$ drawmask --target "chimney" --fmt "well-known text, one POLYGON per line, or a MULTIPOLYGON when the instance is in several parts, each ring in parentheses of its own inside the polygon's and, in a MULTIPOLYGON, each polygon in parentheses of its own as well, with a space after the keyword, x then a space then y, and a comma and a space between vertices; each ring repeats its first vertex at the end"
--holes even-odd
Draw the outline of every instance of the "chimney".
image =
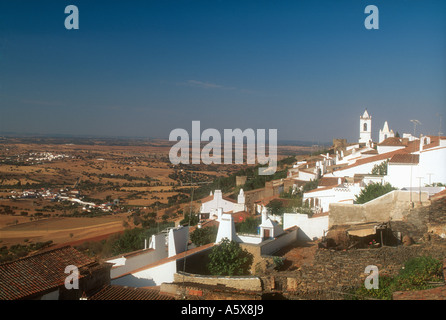
POLYGON ((223 213, 223 209, 222 207, 218 207, 217 210, 217 221, 221 221, 221 218, 223 213))

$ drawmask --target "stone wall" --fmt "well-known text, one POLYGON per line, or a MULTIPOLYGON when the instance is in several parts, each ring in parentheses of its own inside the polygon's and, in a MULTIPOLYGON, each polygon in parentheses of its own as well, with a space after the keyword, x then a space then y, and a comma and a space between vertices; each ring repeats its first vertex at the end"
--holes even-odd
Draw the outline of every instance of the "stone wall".
MULTIPOLYGON (((395 190, 364 204, 346 204, 336 203, 330 204, 329 227, 336 225, 354 224, 372 222, 386 222, 391 220, 398 221, 402 221, 409 212, 413 208, 410 201, 411 199, 410 192, 406 191, 395 190)), ((421 203, 417 202, 414 203, 414 208, 426 206, 430 204, 427 193, 421 193, 421 203)), ((412 192, 412 200, 418 199, 418 196, 414 196, 415 192, 412 192)))
POLYGON ((446 257, 446 243, 443 241, 438 244, 432 243, 419 244, 410 246, 386 247, 371 249, 359 249, 340 251, 321 249, 316 250, 313 265, 305 265, 293 271, 279 272, 272 272, 261 277, 265 292, 279 292, 289 299, 305 299, 318 300, 345 299, 348 295, 348 289, 362 285, 369 274, 363 273, 368 265, 378 266, 379 275, 396 275, 407 260, 411 258, 427 255, 442 260, 446 257))
POLYGON ((259 277, 255 276, 205 276, 201 275, 179 272, 174 275, 174 283, 180 283, 184 282, 193 283, 207 285, 222 285, 226 287, 239 290, 252 291, 262 291, 262 285, 259 277))
POLYGON ((261 292, 245 291, 230 288, 220 285, 208 285, 184 282, 177 282, 175 283, 163 283, 160 288, 160 293, 172 296, 177 299, 196 300, 261 300, 262 296, 261 292))

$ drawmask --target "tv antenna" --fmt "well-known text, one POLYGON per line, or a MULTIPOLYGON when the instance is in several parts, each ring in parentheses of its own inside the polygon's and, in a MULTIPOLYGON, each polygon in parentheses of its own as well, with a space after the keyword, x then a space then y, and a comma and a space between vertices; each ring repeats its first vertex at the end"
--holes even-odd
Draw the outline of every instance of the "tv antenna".
POLYGON ((416 136, 416 127, 417 125, 421 125, 421 122, 419 120, 413 119, 414 120, 410 120, 414 125, 414 136, 416 136))
POLYGON ((440 121, 439 126, 438 136, 440 137, 443 133, 442 131, 441 133, 442 121, 442 114, 438 114, 437 112, 436 116, 439 117, 439 123, 440 121))

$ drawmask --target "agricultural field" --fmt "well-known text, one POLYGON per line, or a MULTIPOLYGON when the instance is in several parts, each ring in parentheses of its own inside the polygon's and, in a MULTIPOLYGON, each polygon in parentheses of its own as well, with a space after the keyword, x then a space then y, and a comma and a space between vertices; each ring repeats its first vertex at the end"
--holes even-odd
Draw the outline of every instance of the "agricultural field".
MULTIPOLYGON (((192 189, 214 182, 216 178, 226 177, 247 166, 241 165, 171 165, 168 155, 173 142, 154 140, 85 139, 47 138, 4 138, 0 138, 0 246, 37 242, 53 241, 54 245, 105 236, 138 226, 150 226, 157 222, 178 221, 182 219, 185 208, 190 205, 192 189)), ((309 147, 289 146, 278 146, 278 160, 293 154, 300 154, 310 151, 309 147)), ((199 207, 195 199, 191 199, 195 210, 199 207)))

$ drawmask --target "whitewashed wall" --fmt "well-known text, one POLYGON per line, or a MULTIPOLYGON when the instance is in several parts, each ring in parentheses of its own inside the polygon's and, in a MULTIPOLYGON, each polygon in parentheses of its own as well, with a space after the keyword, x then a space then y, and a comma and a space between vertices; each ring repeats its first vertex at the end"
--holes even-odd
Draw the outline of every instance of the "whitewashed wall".
POLYGON ((312 218, 308 218, 308 215, 304 214, 288 213, 284 213, 284 229, 296 226, 302 231, 298 236, 303 240, 311 240, 314 238, 321 238, 328 229, 329 218, 328 215, 319 217, 312 218))
POLYGON ((111 283, 113 285, 117 285, 133 287, 139 287, 156 286, 160 285, 164 282, 173 282, 174 275, 177 271, 176 265, 177 265, 176 259, 148 269, 142 270, 119 278, 112 280, 111 283))
POLYGON ((142 251, 129 255, 125 255, 112 259, 106 261, 114 264, 111 270, 111 279, 113 279, 137 269, 138 269, 155 262, 168 256, 167 255, 165 244, 165 234, 159 234, 152 236, 154 243, 154 249, 140 250, 142 251))
POLYGON ((170 257, 178 254, 185 251, 186 249, 188 239, 189 235, 189 227, 177 227, 179 228, 171 229, 170 228, 169 233, 168 237, 169 239, 168 250, 168 256, 170 257))

